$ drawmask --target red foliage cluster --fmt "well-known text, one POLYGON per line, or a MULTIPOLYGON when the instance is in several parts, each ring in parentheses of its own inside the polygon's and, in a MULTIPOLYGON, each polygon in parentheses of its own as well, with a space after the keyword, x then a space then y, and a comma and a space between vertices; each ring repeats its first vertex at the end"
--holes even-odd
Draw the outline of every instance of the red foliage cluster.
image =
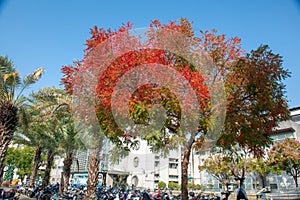
MULTIPOLYGON (((139 51, 133 51, 118 58, 107 67, 105 71, 99 79, 99 83, 97 89, 97 95, 101 101, 101 104, 105 106, 107 109, 111 109, 111 96, 115 86, 118 82, 120 78, 130 70, 137 66, 147 64, 153 64, 154 67, 156 64, 160 64, 174 68, 187 80, 193 88, 195 93, 202 105, 201 106, 205 107, 205 100, 209 100, 209 93, 207 89, 203 84, 204 80, 200 73, 201 72, 192 71, 188 65, 179 66, 173 66, 171 61, 167 58, 167 54, 170 53, 163 50, 151 49, 143 49, 139 51)), ((156 95, 156 98, 162 94, 156 90, 158 93, 155 95, 148 96, 150 95, 149 91, 147 97, 140 96, 140 100, 153 99, 156 95)), ((144 91, 147 88, 143 88, 144 91)))
POLYGON ((73 93, 74 79, 74 78, 81 67, 81 63, 79 62, 73 62, 73 65, 68 65, 64 66, 61 68, 61 72, 62 72, 64 76, 63 77, 61 80, 61 82, 64 86, 67 93, 71 95, 73 93))

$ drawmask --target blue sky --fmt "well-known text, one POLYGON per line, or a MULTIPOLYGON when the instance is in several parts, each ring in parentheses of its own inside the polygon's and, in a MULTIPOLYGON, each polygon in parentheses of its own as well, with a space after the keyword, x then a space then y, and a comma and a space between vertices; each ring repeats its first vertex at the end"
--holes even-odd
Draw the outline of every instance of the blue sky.
POLYGON ((30 89, 34 90, 48 86, 59 86, 61 76, 60 69, 63 65, 71 64, 73 60, 81 59, 83 55, 84 43, 89 37, 89 29, 95 26, 107 28, 117 28, 123 23, 130 21, 138 28, 147 26, 151 20, 158 19, 164 22, 185 17, 194 22, 193 26, 196 31, 210 29, 215 29, 229 36, 239 36, 242 40, 242 47, 248 51, 256 48, 262 44, 268 44, 274 52, 283 56, 284 66, 292 73, 292 77, 285 81, 287 88, 287 96, 290 107, 300 106, 300 72, 298 58, 300 58, 300 0, 253 0, 249 1, 233 0, 224 1, 220 0, 203 1, 199 0, 189 1, 169 0, 153 0, 149 1, 135 0, 130 1, 72 0, 0 0, 0 55, 7 56, 13 60, 18 70, 24 76, 39 67, 44 67, 46 71, 41 81, 30 89))

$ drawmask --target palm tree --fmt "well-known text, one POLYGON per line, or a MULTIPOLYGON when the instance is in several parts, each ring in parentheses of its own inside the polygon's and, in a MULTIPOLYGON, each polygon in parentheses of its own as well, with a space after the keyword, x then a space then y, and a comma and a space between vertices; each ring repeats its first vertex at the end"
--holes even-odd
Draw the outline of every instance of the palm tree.
POLYGON ((23 91, 40 79, 41 75, 44 70, 43 68, 39 68, 32 73, 27 75, 22 81, 12 61, 6 57, 0 56, 0 183, 2 183, 2 180, 4 168, 4 163, 6 155, 7 150, 10 143, 13 138, 14 133, 18 124, 18 115, 21 109, 22 111, 22 106, 25 101, 25 97, 22 95, 23 91))
POLYGON ((62 155, 64 159, 64 162, 60 192, 64 191, 68 185, 71 174, 71 165, 72 165, 75 153, 79 148, 83 148, 80 138, 77 137, 77 133, 71 113, 71 108, 72 100, 70 96, 66 94, 64 90, 55 88, 45 88, 40 90, 35 94, 31 95, 40 102, 40 106, 36 106, 39 110, 43 111, 44 115, 48 117, 48 121, 51 122, 52 126, 50 133, 55 139, 52 143, 62 155), (53 144, 56 142, 56 145, 53 144))
POLYGON ((30 181, 29 186, 34 187, 37 174, 38 170, 42 163, 42 154, 45 149, 45 146, 48 145, 49 141, 48 135, 45 130, 47 128, 46 125, 42 119, 39 112, 37 112, 35 108, 35 104, 31 104, 33 103, 27 105, 25 111, 24 110, 26 122, 23 122, 23 117, 20 121, 20 127, 18 128, 14 137, 14 142, 18 144, 21 144, 32 147, 34 150, 34 154, 32 170, 30 177, 30 181))

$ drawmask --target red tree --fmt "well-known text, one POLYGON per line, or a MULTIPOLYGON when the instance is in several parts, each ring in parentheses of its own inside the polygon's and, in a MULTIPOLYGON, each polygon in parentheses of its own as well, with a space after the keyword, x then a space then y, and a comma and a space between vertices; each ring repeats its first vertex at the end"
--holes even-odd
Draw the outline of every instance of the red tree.
MULTIPOLYGON (((240 38, 226 40, 224 35, 217 35, 213 32, 202 32, 201 36, 197 37, 192 30, 191 23, 182 18, 179 23, 171 22, 167 24, 162 24, 156 20, 152 22, 146 33, 147 39, 144 41, 130 34, 131 23, 124 25, 116 31, 100 29, 94 27, 91 31, 91 37, 88 41, 81 67, 75 66, 66 66, 62 69, 65 76, 62 81, 68 91, 81 99, 77 103, 83 103, 79 112, 82 120, 91 117, 91 108, 95 107, 96 112, 100 126, 105 135, 118 146, 129 150, 135 143, 136 136, 146 140, 154 151, 177 148, 180 146, 184 147, 182 166, 182 198, 186 200, 188 196, 187 185, 187 170, 192 146, 200 141, 199 136, 212 132, 210 129, 219 125, 216 120, 209 117, 223 106, 225 102, 218 102, 214 99, 222 98, 222 87, 214 87, 223 81, 225 75, 233 64, 243 53, 240 48, 240 38), (82 101, 89 101, 92 105, 82 101), (163 115, 158 116, 156 112, 163 115)), ((89 166, 94 175, 97 171, 98 161, 94 159, 94 165, 89 166)), ((92 158, 96 158, 98 150, 92 158)), ((89 183, 95 187, 95 183, 89 183)))

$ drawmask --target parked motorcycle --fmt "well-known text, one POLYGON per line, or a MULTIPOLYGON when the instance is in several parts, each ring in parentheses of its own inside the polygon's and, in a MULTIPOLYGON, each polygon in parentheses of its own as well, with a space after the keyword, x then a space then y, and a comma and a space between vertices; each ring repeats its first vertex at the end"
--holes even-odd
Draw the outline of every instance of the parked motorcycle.
POLYGON ((13 189, 10 190, 0 189, 0 200, 17 200, 19 199, 19 195, 16 195, 16 191, 13 189))

